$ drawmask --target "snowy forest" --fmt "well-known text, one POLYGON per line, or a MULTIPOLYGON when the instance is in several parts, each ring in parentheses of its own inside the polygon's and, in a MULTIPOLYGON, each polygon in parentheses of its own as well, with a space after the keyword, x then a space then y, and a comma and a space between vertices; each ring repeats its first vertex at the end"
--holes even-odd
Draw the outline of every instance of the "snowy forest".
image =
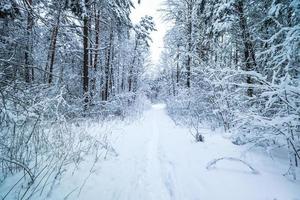
POLYGON ((1 200, 22 199, 111 199, 150 200, 163 199, 192 200, 196 199, 221 200, 300 200, 300 0, 91 0, 0 0, 0 196, 1 200), (158 34, 163 40, 163 46, 153 49, 155 38, 152 34, 158 34), (153 52, 160 52, 159 62, 153 62, 153 52), (138 21, 132 19, 134 14, 138 15, 138 21), (161 27, 167 27, 163 33, 161 27))

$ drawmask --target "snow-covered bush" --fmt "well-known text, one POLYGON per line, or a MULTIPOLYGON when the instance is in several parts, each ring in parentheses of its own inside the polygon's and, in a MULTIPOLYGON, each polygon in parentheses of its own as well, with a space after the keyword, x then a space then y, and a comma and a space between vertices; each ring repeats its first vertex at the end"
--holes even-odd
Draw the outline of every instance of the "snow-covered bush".
MULTIPOLYGON (((97 135, 93 135, 89 129, 94 126, 92 121, 89 123, 80 122, 79 114, 76 118, 72 113, 77 113, 72 109, 75 105, 69 105, 65 99, 67 91, 63 88, 59 89, 42 89, 39 87, 28 88, 21 84, 15 84, 13 94, 10 85, 2 85, 1 89, 0 118, 1 131, 0 132, 0 149, 1 183, 5 183, 7 178, 13 176, 18 177, 18 181, 10 184, 6 182, 12 188, 5 189, 1 194, 1 198, 8 197, 18 199, 30 198, 34 195, 51 192, 53 185, 58 184, 61 177, 64 173, 72 165, 78 166, 84 160, 87 155, 93 154, 96 162, 104 152, 114 152, 107 137, 108 132, 103 132, 101 138, 97 135)), ((95 125, 99 126, 99 120, 95 125)), ((15 180, 10 178, 9 180, 15 180)))
POLYGON ((233 143, 239 145, 251 143, 255 146, 264 148, 269 154, 274 149, 279 148, 287 153, 287 157, 289 161, 289 169, 287 174, 296 179, 295 167, 299 167, 300 135, 300 116, 299 112, 300 102, 299 80, 300 58, 300 32, 299 3, 293 0, 283 1, 264 1, 256 2, 235 0, 227 1, 223 0, 213 1, 188 1, 177 0, 171 3, 165 2, 166 19, 173 21, 174 25, 165 38, 166 48, 162 62, 161 80, 165 86, 161 88, 161 93, 166 100, 169 112, 174 119, 194 128, 209 123, 212 127, 222 127, 224 131, 231 133, 233 143))

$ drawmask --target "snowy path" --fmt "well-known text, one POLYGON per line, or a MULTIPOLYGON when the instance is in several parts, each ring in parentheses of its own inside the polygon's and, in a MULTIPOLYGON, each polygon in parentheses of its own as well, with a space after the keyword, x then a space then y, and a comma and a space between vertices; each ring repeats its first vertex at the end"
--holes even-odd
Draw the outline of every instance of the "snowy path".
MULTIPOLYGON (((129 200, 205 200, 217 200, 221 199, 236 200, 246 199, 253 200, 300 200, 300 182, 290 182, 281 175, 286 168, 282 161, 274 161, 267 157, 258 153, 249 153, 245 159, 261 172, 257 175, 251 174, 246 167, 238 163, 223 162, 218 164, 215 170, 206 170, 206 164, 212 159, 224 156, 241 157, 242 148, 235 146, 219 135, 207 133, 205 143, 194 143, 187 130, 176 126, 167 114, 163 105, 155 105, 145 113, 143 119, 125 127, 115 146, 119 156, 100 163, 98 168, 89 179, 79 195, 79 199, 129 200)), ((60 195, 65 196, 66 192, 76 188, 76 175, 52 193, 50 199, 62 199, 60 195)), ((67 199, 74 199, 78 197, 74 191, 67 199)), ((82 167, 83 172, 89 170, 82 167)))

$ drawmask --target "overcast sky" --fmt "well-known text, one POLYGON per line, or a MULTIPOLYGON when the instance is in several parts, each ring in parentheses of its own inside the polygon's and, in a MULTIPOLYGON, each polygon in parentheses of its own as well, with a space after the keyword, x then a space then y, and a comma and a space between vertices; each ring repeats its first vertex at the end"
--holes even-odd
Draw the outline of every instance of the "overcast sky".
POLYGON ((159 60, 163 45, 163 38, 166 33, 168 26, 162 19, 161 14, 162 13, 157 10, 161 8, 161 4, 162 4, 164 0, 141 0, 141 4, 137 4, 137 0, 134 0, 135 7, 136 8, 132 10, 132 13, 131 17, 134 23, 138 23, 141 17, 146 16, 144 15, 149 15, 153 17, 155 22, 157 31, 152 33, 151 36, 153 42, 151 45, 151 52, 153 64, 157 64, 159 60))

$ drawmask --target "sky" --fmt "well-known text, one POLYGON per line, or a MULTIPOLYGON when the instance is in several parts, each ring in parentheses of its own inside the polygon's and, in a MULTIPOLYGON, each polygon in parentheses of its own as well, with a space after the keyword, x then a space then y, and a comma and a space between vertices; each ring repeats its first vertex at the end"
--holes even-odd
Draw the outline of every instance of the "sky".
POLYGON ((163 49, 163 39, 165 34, 169 27, 167 23, 163 21, 161 13, 161 12, 157 10, 160 9, 162 4, 164 0, 141 0, 141 4, 136 3, 139 0, 134 0, 133 2, 136 8, 132 10, 131 18, 133 22, 135 24, 139 22, 140 18, 146 15, 149 15, 153 17, 155 22, 157 31, 153 32, 152 31, 151 37, 153 41, 150 48, 151 52, 151 59, 154 65, 158 64, 161 52, 163 49))

